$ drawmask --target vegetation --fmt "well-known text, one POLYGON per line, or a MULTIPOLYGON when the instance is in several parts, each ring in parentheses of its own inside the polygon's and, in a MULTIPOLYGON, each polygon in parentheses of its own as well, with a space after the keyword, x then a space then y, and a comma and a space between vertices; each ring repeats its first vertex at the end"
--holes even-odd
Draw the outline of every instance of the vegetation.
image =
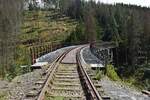
POLYGON ((115 70, 113 65, 107 65, 106 71, 106 75, 111 79, 114 81, 119 81, 120 79, 115 70))
MULTIPOLYGON (((137 6, 121 4, 109 5, 100 3, 100 2, 97 3, 92 0, 91 0, 87 2, 80 0, 75 0, 79 2, 72 3, 65 9, 63 9, 65 13, 73 18, 75 18, 80 21, 80 25, 77 26, 76 31, 72 33, 68 40, 72 43, 74 42, 79 43, 85 43, 89 42, 92 43, 92 42, 101 40, 106 41, 111 41, 115 42, 118 46, 115 53, 114 58, 115 56, 114 62, 116 69, 117 72, 119 76, 124 79, 133 79, 138 83, 140 84, 139 80, 146 84, 150 78, 145 79, 143 75, 148 74, 146 76, 150 75, 148 71, 149 71, 150 56, 149 52, 150 48, 149 49, 150 37, 150 30, 148 27, 150 24, 150 10, 149 8, 137 6), (144 70, 140 73, 136 73, 142 69, 144 70), (148 65, 147 68, 144 68, 143 65, 148 65), (122 74, 122 70, 127 74, 122 74)), ((70 0, 70 2, 74 2, 74 0, 70 0)), ((114 77, 116 76, 115 74, 114 77)))
POLYGON ((58 41, 64 41, 66 38, 75 27, 76 25, 76 21, 67 17, 64 15, 62 15, 57 11, 52 10, 48 11, 42 11, 38 10, 40 11, 25 11, 24 14, 24 23, 22 27, 22 34, 19 35, 19 38, 23 44, 29 44, 38 42, 43 43, 43 42, 58 41))
MULTIPOLYGON (((22 34, 19 34, 18 37, 21 43, 18 47, 17 51, 18 53, 18 59, 16 59, 16 65, 18 65, 18 67, 13 67, 17 69, 14 72, 18 74, 19 73, 23 73, 28 71, 24 71, 24 69, 21 69, 19 70, 20 65, 25 65, 29 66, 31 63, 31 59, 27 59, 30 58, 30 57, 27 46, 31 44, 34 45, 42 44, 44 43, 56 41, 64 41, 74 29, 76 25, 77 22, 75 20, 71 19, 70 18, 60 14, 58 11, 51 10, 49 11, 25 11, 24 14, 24 23, 22 27, 22 34)), ((13 75, 13 77, 15 76, 17 75, 13 75)))
POLYGON ((0 10, 0 77, 4 77, 8 72, 8 71, 13 70, 11 66, 13 66, 15 63, 16 56, 15 56, 17 52, 16 53, 17 40, 18 42, 17 35, 19 34, 20 28, 20 24, 22 8, 21 9, 22 2, 20 0, 16 0, 16 2, 15 2, 8 0, 1 0, 0 3, 0 7, 1 5, 0 10), (11 6, 8 6, 8 1, 10 5, 11 3, 11 6))
MULTIPOLYGON (((36 0, 24 0, 24 2, 17 0, 15 3, 9 0, 1 0, 0 3, 3 9, 0 9, 0 21, 1 25, 0 30, 1 34, 0 35, 0 76, 5 77, 8 72, 12 73, 18 71, 20 65, 25 64, 29 64, 29 62, 24 59, 28 58, 26 55, 25 49, 28 44, 37 44, 60 40, 62 42, 71 44, 92 43, 100 40, 107 41, 111 41, 115 42, 118 46, 115 53, 114 58, 115 56, 114 62, 118 75, 122 78, 129 79, 130 77, 134 78, 138 82, 139 80, 147 84, 148 84, 150 79, 148 76, 150 75, 149 71, 150 55, 150 27, 150 8, 143 7, 130 5, 120 4, 110 5, 99 2, 96 3, 94 0, 84 1, 86 0, 42 0, 43 6, 41 9, 36 0), (13 5, 10 7, 8 7, 8 3, 13 5), (22 21, 22 28, 20 25, 22 21), (75 23, 78 21, 80 23, 75 23), (69 18, 75 19, 73 20, 69 18)), ((109 65, 107 69, 109 75, 113 80, 117 80, 118 78, 113 67, 109 65)), ((149 87, 148 85, 143 86, 149 87)), ((16 73, 13 75, 17 75, 16 73)))
MULTIPOLYGON (((7 0, 2 0, 0 4, 2 4, 4 9, 7 8, 6 10, 0 9, 0 16, 1 14, 0 22, 3 26, 0 30, 0 58, 0 77, 10 80, 14 77, 29 71, 28 69, 31 63, 30 55, 29 50, 30 45, 37 45, 49 42, 58 41, 62 41, 66 40, 66 39, 74 29, 76 27, 77 21, 66 16, 58 11, 52 10, 54 9, 46 10, 42 10, 37 7, 36 7, 37 5, 31 6, 34 8, 34 6, 37 8, 35 9, 24 10, 21 8, 24 2, 18 2, 21 0, 19 0, 15 3, 7 0), (14 4, 12 8, 7 7, 7 3, 11 3, 14 4), (26 69, 20 67, 24 65, 28 67, 26 69), (12 13, 13 16, 9 16, 10 13, 12 13), (14 12, 11 11, 14 10, 14 12)), ((26 4, 30 1, 29 0, 25 0, 26 4)))

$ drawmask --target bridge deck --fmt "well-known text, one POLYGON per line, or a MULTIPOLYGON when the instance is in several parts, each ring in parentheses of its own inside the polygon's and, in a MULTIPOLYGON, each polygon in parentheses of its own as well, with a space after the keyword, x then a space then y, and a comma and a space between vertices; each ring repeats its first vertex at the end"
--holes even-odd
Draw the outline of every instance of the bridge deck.
POLYGON ((76 55, 77 51, 81 48, 77 48, 68 53, 62 61, 61 63, 74 64, 76 64, 76 55))

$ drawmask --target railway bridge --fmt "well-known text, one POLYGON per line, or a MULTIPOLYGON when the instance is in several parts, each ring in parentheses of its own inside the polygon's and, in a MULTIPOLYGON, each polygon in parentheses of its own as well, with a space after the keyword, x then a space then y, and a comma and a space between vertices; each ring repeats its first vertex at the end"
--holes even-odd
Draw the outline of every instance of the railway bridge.
MULTIPOLYGON (((39 72, 40 70, 40 77, 39 77, 31 84, 27 83, 30 87, 30 88, 23 90, 24 94, 25 95, 18 99, 27 100, 56 100, 54 99, 63 100, 114 100, 115 97, 119 100, 133 100, 131 95, 131 99, 129 99, 130 94, 126 95, 126 91, 124 92, 123 93, 125 97, 118 97, 118 95, 120 96, 123 94, 118 94, 112 95, 113 92, 117 93, 117 91, 121 91, 120 93, 124 90, 117 90, 117 86, 116 88, 111 82, 107 80, 109 82, 103 83, 98 77, 101 75, 96 73, 100 70, 93 70, 91 66, 88 64, 84 58, 88 58, 88 56, 93 55, 98 58, 99 58, 100 63, 105 66, 108 63, 113 63, 113 55, 116 45, 113 43, 106 42, 102 43, 96 43, 89 45, 90 44, 72 46, 61 48, 63 46, 57 43, 53 43, 47 44, 43 46, 42 45, 38 46, 33 46, 29 48, 31 55, 33 65, 31 67, 33 72, 38 70, 39 72), (88 51, 85 55, 83 51, 86 49, 87 47, 91 54, 90 55, 88 51), (106 89, 108 86, 110 90, 110 88, 109 84, 110 84, 112 89, 114 89, 114 91, 111 90, 107 91, 106 89), (128 99, 123 99, 124 98, 128 98, 128 99), (104 85, 107 84, 107 86, 104 85), (62 49, 57 49, 60 48, 62 49), (49 52, 52 51, 54 52, 49 52)), ((142 98, 147 98, 143 100, 150 100, 146 97, 141 95, 137 95, 142 98)), ((149 95, 150 94, 146 91, 142 91, 145 93, 149 95)), ((105 79, 104 82, 106 81, 105 79)))
MULTIPOLYGON (((57 97, 61 96, 62 97, 66 99, 64 100, 97 100, 110 99, 110 98, 104 91, 98 81, 95 80, 91 77, 94 77, 95 72, 93 72, 91 68, 86 68, 87 65, 82 61, 80 53, 81 49, 82 49, 88 46, 91 48, 92 53, 99 57, 104 55, 108 55, 111 57, 108 59, 112 59, 113 53, 109 50, 113 48, 110 48, 102 46, 107 44, 100 44, 102 49, 96 48, 97 43, 94 47, 94 45, 89 46, 87 43, 87 45, 72 46, 72 47, 67 49, 61 54, 56 57, 53 61, 49 62, 48 59, 48 54, 43 56, 39 57, 41 53, 40 54, 42 46, 39 47, 41 48, 36 50, 40 50, 40 52, 34 50, 38 47, 36 47, 30 48, 31 52, 32 62, 33 60, 32 70, 37 69, 41 69, 45 67, 45 71, 43 73, 42 79, 35 83, 34 89, 32 89, 27 93, 25 99, 34 99, 43 100, 46 98, 51 98, 52 100, 57 97), (40 86, 40 91, 39 89, 40 86)), ((49 45, 42 49, 46 51, 42 53, 47 53, 49 50, 49 45)), ((54 48, 58 48, 62 46, 57 44, 54 48)), ((103 58, 99 60, 106 60, 103 58)))

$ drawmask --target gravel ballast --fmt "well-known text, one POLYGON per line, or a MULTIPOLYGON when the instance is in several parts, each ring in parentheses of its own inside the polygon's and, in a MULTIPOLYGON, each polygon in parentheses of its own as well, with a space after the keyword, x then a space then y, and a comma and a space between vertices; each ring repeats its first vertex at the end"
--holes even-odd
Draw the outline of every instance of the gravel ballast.
POLYGON ((89 48, 89 46, 87 47, 85 47, 82 52, 83 59, 84 59, 87 64, 101 64, 102 63, 96 56, 92 54, 89 48))
POLYGON ((29 92, 31 88, 34 84, 35 82, 39 80, 42 76, 42 70, 34 70, 36 71, 32 72, 19 76, 15 77, 9 85, 9 94, 8 96, 9 100, 22 100, 27 92, 29 92))
MULTIPOLYGON (((127 86, 127 85, 120 82, 115 81, 117 82, 111 80, 106 76, 105 76, 98 82, 102 85, 102 89, 103 88, 105 93, 112 98, 110 99, 113 100, 150 100, 150 97, 146 96, 148 95, 142 94, 142 92, 132 87, 127 86)), ((81 55, 84 60, 85 63, 89 65, 95 63, 100 64, 98 63, 102 63, 101 62, 97 57, 92 54, 89 48, 90 47, 85 47, 87 48, 84 48, 81 55)))
POLYGON ((120 82, 115 82, 110 80, 108 77, 104 77, 103 79, 102 77, 101 83, 104 90, 107 94, 112 97, 112 100, 150 100, 150 96, 149 98, 148 96, 141 93, 141 91, 136 90, 136 89, 125 85, 120 82))
MULTIPOLYGON (((37 70, 33 70, 35 71, 31 72, 18 76, 17 76, 10 82, 4 81, 0 81, 0 97, 2 96, 1 92, 6 92, 5 95, 7 96, 4 100, 6 99, 7 100, 23 100, 23 99, 25 96, 30 90, 33 85, 34 87, 35 82, 42 78, 43 69, 39 69, 37 70)), ((67 47, 59 49, 55 51, 49 53, 35 60, 38 62, 48 62, 50 63, 54 61, 58 56, 62 54, 67 50, 71 48, 73 48, 76 46, 69 46, 71 47, 67 47)), ((3 97, 2 99, 3 100, 3 97)))

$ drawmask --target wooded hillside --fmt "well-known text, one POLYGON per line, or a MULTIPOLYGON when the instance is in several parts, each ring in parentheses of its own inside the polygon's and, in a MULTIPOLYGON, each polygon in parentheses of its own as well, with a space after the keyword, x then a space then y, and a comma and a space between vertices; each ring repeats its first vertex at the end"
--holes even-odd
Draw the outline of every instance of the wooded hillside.
POLYGON ((73 18, 75 18, 81 23, 76 27, 76 31, 72 33, 72 35, 66 40, 72 43, 80 43, 84 42, 85 43, 89 42, 91 43, 95 41, 111 41, 115 42, 118 47, 117 49, 116 47, 114 58, 115 56, 114 63, 117 68, 118 73, 120 76, 127 77, 134 77, 133 79, 137 81, 132 82, 137 85, 138 82, 139 84, 141 80, 141 85, 145 81, 147 85, 146 87, 149 87, 150 77, 146 77, 150 74, 148 74, 148 70, 150 67, 150 27, 149 29, 150 23, 150 8, 143 7, 130 5, 121 4, 109 5, 100 3, 100 2, 96 3, 93 1, 86 2, 81 0, 71 0, 72 2, 68 8, 64 12, 69 16, 73 18))
MULTIPOLYGON (((69 36, 75 28, 77 23, 79 23, 74 19, 72 19, 59 11, 54 9, 44 10, 39 9, 36 5, 31 7, 34 7, 33 8, 28 10, 23 9, 23 4, 26 2, 20 2, 20 0, 16 1, 16 3, 12 2, 8 0, 4 0, 0 1, 0 30, 0 77, 5 78, 11 79, 15 76, 24 73, 24 70, 20 67, 23 66, 30 66, 31 64, 31 57, 29 49, 30 46, 36 46, 46 44, 52 42, 56 42, 56 41, 60 43, 66 40, 67 36, 69 36), (12 3, 12 7, 6 7, 11 3, 12 3)), ((24 1, 28 2, 28 0, 24 1)))
POLYGON ((141 81, 143 77, 144 81, 148 79, 149 83, 149 77, 144 77, 143 73, 144 74, 145 69, 150 68, 150 27, 150 8, 143 7, 130 5, 120 4, 111 5, 105 4, 98 2, 97 3, 92 0, 87 1, 83 0, 43 0, 42 3, 44 4, 41 9, 36 0, 25 0, 24 2, 20 2, 20 0, 16 0, 16 3, 9 0, 1 0, 0 3, 0 33, 0 69, 2 69, 0 75, 6 76, 7 71, 15 72, 14 70, 16 66, 12 67, 14 62, 17 61, 19 66, 23 64, 29 64, 19 61, 25 61, 26 57, 20 58, 24 54, 20 53, 26 44, 34 44, 42 43, 59 40, 63 43, 75 44, 88 43, 92 43, 96 41, 111 41, 115 42, 118 47, 115 52, 115 58, 114 63, 120 76, 130 77, 131 76, 139 76, 136 80, 141 81), (27 9, 23 10, 25 4, 27 9), (12 7, 7 5, 12 4, 12 7), (20 54, 15 54, 19 51, 20 54), (12 71, 9 69, 13 69, 12 71))

